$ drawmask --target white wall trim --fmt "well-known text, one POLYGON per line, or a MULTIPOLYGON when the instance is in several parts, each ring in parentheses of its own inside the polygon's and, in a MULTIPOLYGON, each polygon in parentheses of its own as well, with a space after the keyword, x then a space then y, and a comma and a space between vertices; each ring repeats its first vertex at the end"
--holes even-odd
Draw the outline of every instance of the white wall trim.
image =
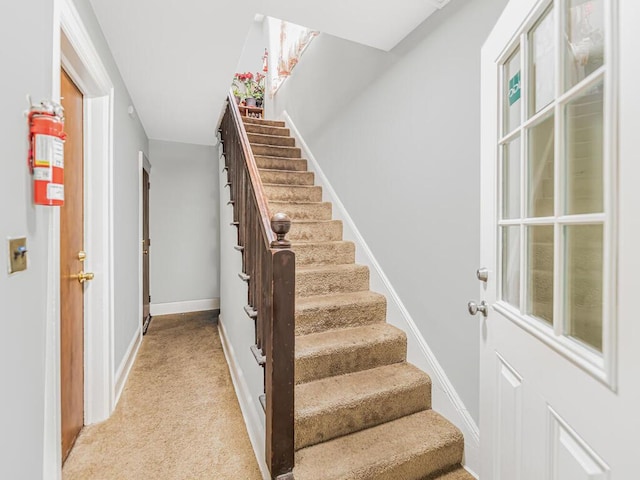
POLYGON ((117 405, 136 358, 138 352, 143 339, 142 330, 142 326, 141 322, 134 336, 116 373, 115 378, 115 401, 114 405, 117 405))
POLYGON ((227 337, 222 316, 220 316, 218 324, 218 329, 224 353, 231 375, 232 381, 245 423, 247 430, 263 479, 267 480, 271 478, 264 456, 265 448, 264 430, 255 427, 262 424, 258 417, 256 408, 248 403, 251 395, 233 348, 227 337))
POLYGON ((220 298, 214 298, 212 299, 207 299, 186 301, 162 303, 152 303, 150 307, 152 316, 194 312, 210 310, 215 310, 220 308, 220 298))
POLYGON ((60 15, 61 43, 61 64, 84 94, 84 110, 85 226, 85 247, 87 258, 84 269, 96 273, 96 278, 85 289, 85 424, 97 423, 109 417, 115 405, 113 351, 114 338, 113 251, 113 138, 114 92, 113 84, 72 0, 62 0, 60 15))
MULTIPOLYGON (((114 92, 111 80, 72 0, 54 0, 53 17, 51 100, 60 101, 60 67, 64 66, 85 97, 85 152, 85 247, 89 257, 84 269, 96 272, 96 279, 87 286, 85 292, 85 366, 85 423, 92 423, 107 418, 113 409, 113 227, 113 209, 112 180, 114 92)), ((43 479, 59 479, 61 475, 60 362, 60 272, 60 214, 58 208, 51 208, 49 223, 47 318, 45 365, 45 385, 43 479)))
POLYGON ((470 473, 477 476, 474 472, 479 470, 480 461, 479 454, 479 429, 436 357, 375 257, 326 176, 286 110, 281 114, 297 144, 303 150, 303 156, 308 159, 309 170, 316 174, 316 184, 322 186, 324 199, 333 203, 334 218, 342 220, 344 227, 344 239, 353 241, 356 245, 356 262, 369 266, 371 274, 371 288, 385 295, 388 300, 387 321, 405 331, 408 338, 408 360, 424 370, 432 377, 432 399, 434 408, 450 420, 463 432, 465 440, 465 465, 470 473))

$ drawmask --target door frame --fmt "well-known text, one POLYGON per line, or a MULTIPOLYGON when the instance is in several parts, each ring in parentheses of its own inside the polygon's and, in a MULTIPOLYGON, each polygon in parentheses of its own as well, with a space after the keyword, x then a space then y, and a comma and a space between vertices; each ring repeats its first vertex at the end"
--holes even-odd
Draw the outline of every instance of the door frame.
MULTIPOLYGON (((138 164, 139 212, 139 237, 138 246, 140 246, 144 240, 144 235, 143 230, 144 226, 143 197, 144 193, 142 185, 143 179, 143 172, 146 171, 150 179, 151 170, 152 166, 147 156, 143 151, 139 151, 138 158, 138 164)), ((143 284, 144 280, 143 269, 143 248, 140 248, 139 255, 139 263, 138 267, 139 273, 139 296, 139 313, 138 318, 142 320, 143 312, 143 302, 142 298, 143 294, 143 284)), ((140 331, 142 336, 142 328, 140 331)))
MULTIPOLYGON (((84 395, 85 425, 108 419, 115 406, 114 385, 114 312, 113 161, 114 85, 72 0, 54 0, 51 98, 60 102, 60 67, 65 70, 84 95, 84 158, 85 248, 88 253, 86 269, 96 273, 96 278, 85 287, 84 302, 84 360, 85 382, 84 395)), ((61 469, 60 370, 60 213, 58 208, 50 208, 49 213, 49 249, 46 345, 43 478, 60 478, 61 469)))

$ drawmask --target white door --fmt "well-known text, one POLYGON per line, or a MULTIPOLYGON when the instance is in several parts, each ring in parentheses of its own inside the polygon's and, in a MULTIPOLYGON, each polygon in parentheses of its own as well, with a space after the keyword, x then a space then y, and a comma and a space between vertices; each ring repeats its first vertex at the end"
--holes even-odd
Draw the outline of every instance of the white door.
POLYGON ((482 136, 481 266, 487 270, 478 301, 486 302, 486 318, 481 304, 476 318, 481 324, 481 390, 480 397, 481 473, 482 480, 640 480, 640 267, 640 2, 636 0, 511 0, 482 50, 482 136))

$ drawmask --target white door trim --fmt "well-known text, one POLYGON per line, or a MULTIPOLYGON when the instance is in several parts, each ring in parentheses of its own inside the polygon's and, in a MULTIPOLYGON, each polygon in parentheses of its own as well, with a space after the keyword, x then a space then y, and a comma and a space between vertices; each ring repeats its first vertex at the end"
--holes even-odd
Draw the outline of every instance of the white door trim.
MULTIPOLYGON (((114 298, 113 271, 114 267, 113 212, 113 142, 114 86, 72 0, 54 0, 54 11, 51 98, 58 102, 60 98, 60 66, 64 68, 85 96, 84 109, 85 209, 85 247, 87 254, 86 270, 96 273, 96 278, 85 287, 85 343, 84 347, 85 393, 85 424, 95 423, 109 417, 114 407, 114 298)), ((59 209, 50 209, 47 339, 45 391, 45 426, 43 478, 61 478, 60 369, 60 301, 59 252, 60 222, 59 209)))

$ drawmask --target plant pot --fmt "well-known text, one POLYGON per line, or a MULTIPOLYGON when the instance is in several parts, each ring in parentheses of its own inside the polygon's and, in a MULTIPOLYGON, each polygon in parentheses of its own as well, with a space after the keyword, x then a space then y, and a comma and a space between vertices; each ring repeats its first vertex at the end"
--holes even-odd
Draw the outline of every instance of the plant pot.
POLYGON ((237 105, 239 105, 241 101, 241 98, 238 96, 234 96, 235 100, 237 105))
POLYGON ((245 99, 245 103, 247 107, 256 107, 256 99, 252 97, 249 97, 245 99))
POLYGON ((256 106, 258 107, 262 107, 263 105, 263 99, 256 99, 256 106))

